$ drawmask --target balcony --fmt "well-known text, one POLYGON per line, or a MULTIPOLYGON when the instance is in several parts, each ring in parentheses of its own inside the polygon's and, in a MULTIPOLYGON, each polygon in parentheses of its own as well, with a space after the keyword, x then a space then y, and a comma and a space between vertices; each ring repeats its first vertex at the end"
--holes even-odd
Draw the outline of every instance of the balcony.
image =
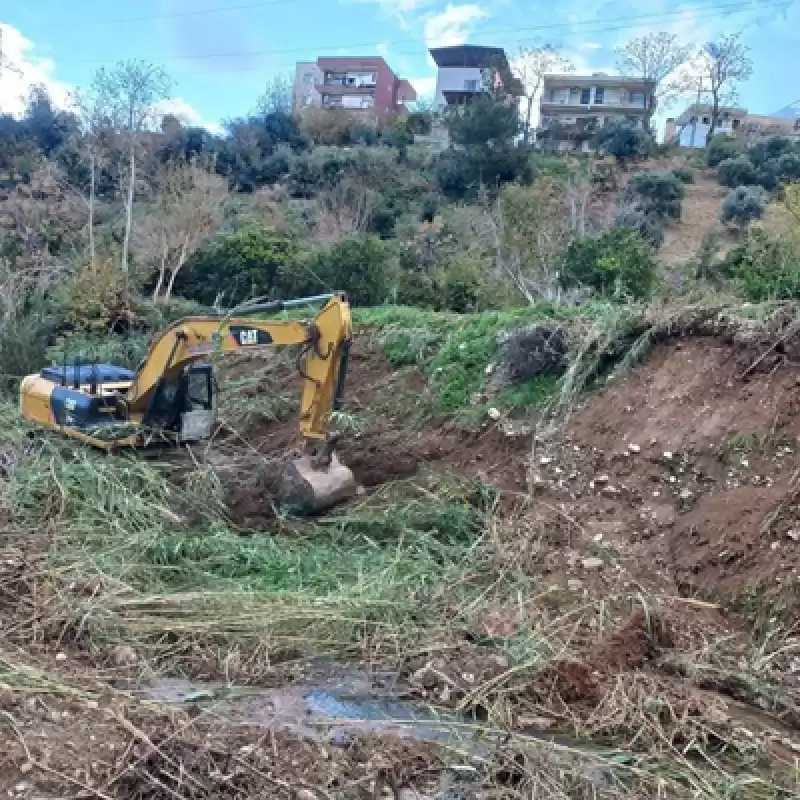
POLYGON ((634 100, 624 97, 604 96, 601 102, 594 101, 582 103, 579 95, 575 94, 568 97, 558 97, 554 99, 542 99, 540 103, 541 109, 550 111, 559 110, 580 112, 589 110, 598 111, 607 108, 616 110, 617 109, 647 111, 646 98, 638 98, 634 100))
POLYGON ((315 89, 322 94, 341 96, 352 95, 360 95, 367 94, 374 95, 375 89, 375 84, 363 84, 363 85, 336 83, 315 83, 315 89))

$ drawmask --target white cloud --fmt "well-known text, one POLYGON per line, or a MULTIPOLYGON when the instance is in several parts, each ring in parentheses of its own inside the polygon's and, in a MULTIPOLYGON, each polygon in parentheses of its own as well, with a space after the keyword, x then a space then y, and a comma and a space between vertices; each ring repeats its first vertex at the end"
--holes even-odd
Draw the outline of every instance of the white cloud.
POLYGON ((217 123, 212 123, 205 121, 201 113, 183 98, 177 97, 165 100, 158 104, 157 110, 159 114, 164 115, 168 114, 174 116, 186 126, 203 127, 211 133, 215 135, 220 135, 225 132, 221 125, 217 123))
POLYGON ((428 15, 425 19, 424 26, 424 37, 427 47, 434 47, 453 46, 463 44, 467 41, 474 23, 491 15, 481 6, 475 4, 457 5, 448 4, 443 12, 428 15))
POLYGON ((3 35, 3 79, 0 85, 0 110, 5 113, 19 114, 24 110, 27 97, 32 87, 40 85, 45 87, 52 100, 57 106, 66 107, 70 104, 71 86, 55 79, 53 75, 55 64, 51 59, 37 54, 34 43, 22 35, 19 30, 8 24, 0 23, 3 35))

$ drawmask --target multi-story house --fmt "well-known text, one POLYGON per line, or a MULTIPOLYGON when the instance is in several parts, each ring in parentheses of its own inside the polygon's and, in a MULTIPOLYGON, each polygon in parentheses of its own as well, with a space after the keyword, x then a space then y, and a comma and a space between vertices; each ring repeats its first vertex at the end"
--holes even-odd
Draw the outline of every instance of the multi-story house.
POLYGON ((552 74, 544 76, 540 100, 539 139, 554 138, 557 149, 589 149, 589 140, 593 132, 612 120, 627 119, 643 129, 654 108, 653 83, 643 79, 596 73, 590 76, 567 74, 552 74))
MULTIPOLYGON (((777 135, 800 139, 800 118, 794 119, 779 112, 774 115, 751 114, 745 108, 735 107, 721 107, 718 111, 718 119, 714 129, 715 134, 724 134, 742 139, 750 144, 762 138, 777 135)), ((688 148, 702 148, 706 146, 713 110, 711 105, 694 103, 688 107, 677 117, 666 119, 665 142, 688 148)))
POLYGON ((505 52, 503 48, 471 45, 461 45, 448 47, 433 48, 429 51, 437 67, 437 78, 435 94, 435 102, 438 109, 450 105, 463 105, 482 92, 493 82, 496 89, 503 90, 510 96, 518 96, 522 94, 522 88, 518 80, 513 77, 505 52))
POLYGON ((375 118, 403 111, 406 104, 415 100, 417 96, 413 86, 406 80, 400 79, 381 56, 363 57, 320 57, 314 62, 297 62, 293 90, 294 108, 299 109, 310 107, 323 108, 339 107, 375 118))
MULTIPOLYGON (((705 148, 712 121, 713 108, 710 104, 694 103, 689 106, 677 117, 666 119, 665 142, 674 143, 681 147, 692 148, 705 148)), ((737 136, 743 132, 743 123, 747 116, 747 110, 739 107, 721 107, 718 111, 718 118, 715 127, 715 133, 737 136)))

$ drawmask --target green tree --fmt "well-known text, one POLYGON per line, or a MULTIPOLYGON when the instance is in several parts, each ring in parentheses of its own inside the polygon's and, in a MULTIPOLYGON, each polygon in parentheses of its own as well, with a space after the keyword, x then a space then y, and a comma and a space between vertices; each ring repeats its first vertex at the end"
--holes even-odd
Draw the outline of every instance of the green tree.
POLYGON ((594 148, 601 149, 614 156, 617 161, 623 166, 633 158, 646 155, 652 143, 652 138, 648 133, 632 123, 625 120, 615 120, 606 124, 595 133, 591 140, 594 148))
POLYGON ((756 170, 749 158, 742 153, 734 158, 724 159, 717 167, 717 174, 718 182, 722 185, 731 188, 735 188, 739 186, 752 185, 756 184, 758 179, 756 170))
POLYGON ((174 286, 174 294, 208 305, 233 306, 250 298, 259 296, 286 297, 293 280, 292 271, 297 259, 290 239, 267 228, 248 227, 238 231, 217 236, 190 258, 184 269, 177 273, 174 286))
POLYGON ((672 172, 649 172, 636 175, 628 182, 623 196, 624 200, 634 203, 646 212, 655 214, 662 217, 680 218, 682 204, 685 194, 685 184, 672 172))

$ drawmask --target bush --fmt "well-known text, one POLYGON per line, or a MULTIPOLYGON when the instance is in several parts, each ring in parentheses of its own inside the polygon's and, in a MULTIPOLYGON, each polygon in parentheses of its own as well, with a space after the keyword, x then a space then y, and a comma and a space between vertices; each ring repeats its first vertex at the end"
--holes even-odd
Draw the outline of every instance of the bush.
POLYGON ((724 134, 715 134, 711 139, 706 148, 706 164, 710 167, 717 167, 724 160, 737 157, 741 152, 741 147, 736 139, 724 134))
POLYGON ((649 172, 633 176, 627 184, 623 199, 641 208, 647 213, 679 219, 681 214, 681 207, 685 192, 684 184, 671 172, 649 172))
POLYGON ((562 285, 566 288, 585 286, 590 286, 599 292, 617 297, 631 296, 635 298, 645 298, 650 295, 656 272, 656 266, 646 242, 634 231, 615 227, 596 238, 586 237, 572 242, 567 249, 561 276, 562 285))
POLYGON ((765 209, 765 198, 763 190, 759 187, 751 186, 741 186, 731 190, 723 201, 720 217, 723 223, 732 223, 742 230, 753 220, 761 217, 765 209))
POLYGON ((744 244, 735 248, 727 255, 726 266, 736 281, 740 292, 748 301, 757 302, 768 300, 784 300, 800 298, 800 254, 796 245, 785 239, 769 237, 761 231, 750 231, 744 244))
POLYGON ((249 298, 268 295, 278 297, 286 296, 286 275, 295 259, 294 250, 289 239, 268 228, 251 226, 236 232, 219 235, 193 256, 179 274, 175 284, 175 293, 206 305, 211 305, 219 301, 228 306, 233 306, 249 298))
POLYGON ((777 136, 771 136, 756 143, 753 147, 748 150, 748 155, 752 162, 757 167, 761 167, 769 162, 777 160, 783 155, 793 152, 794 146, 791 140, 785 137, 777 136))
POLYGON ((780 182, 796 181, 800 181, 800 153, 785 153, 776 160, 775 165, 775 170, 776 176, 780 182))
POLYGON ((671 170, 673 175, 684 184, 694 184, 694 173, 692 169, 687 166, 680 166, 674 168, 671 170))
POLYGON ((434 176, 443 194, 459 199, 475 195, 482 185, 494 189, 505 183, 517 181, 528 183, 534 178, 527 152, 511 144, 495 148, 475 146, 462 150, 448 150, 438 156, 433 165, 434 176))
POLYGON ((634 124, 624 120, 615 120, 603 126, 591 139, 592 144, 595 149, 601 149, 612 155, 621 163, 636 157, 647 155, 652 145, 652 137, 645 131, 634 124))
POLYGON ((663 243, 664 235, 663 222, 660 216, 652 212, 648 212, 643 209, 633 205, 627 205, 619 208, 614 216, 613 225, 620 228, 636 231, 654 250, 658 250, 663 243))
POLYGON ((393 268, 391 247, 378 237, 370 234, 357 234, 343 238, 326 249, 313 252, 301 266, 301 270, 295 275, 292 294, 314 294, 326 291, 341 290, 346 291, 352 303, 364 306, 379 305, 387 299, 393 268))
POLYGON ((756 184, 757 180, 757 175, 755 167, 747 156, 742 154, 734 158, 731 158, 721 161, 717 168, 717 174, 718 182, 722 185, 731 188, 735 188, 739 186, 748 186, 756 184))

